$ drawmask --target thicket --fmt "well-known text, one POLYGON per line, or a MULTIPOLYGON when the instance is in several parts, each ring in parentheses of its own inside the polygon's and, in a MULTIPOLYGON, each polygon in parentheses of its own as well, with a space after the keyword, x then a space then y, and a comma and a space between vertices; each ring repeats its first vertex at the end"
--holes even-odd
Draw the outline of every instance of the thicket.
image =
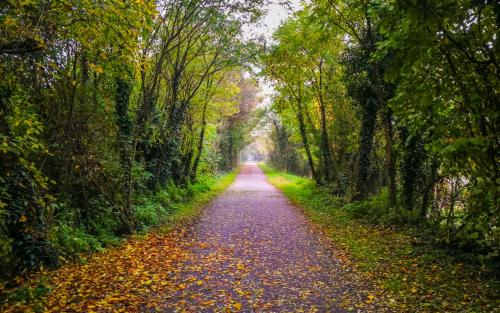
POLYGON ((271 163, 275 167, 301 173, 300 163, 306 165, 308 174, 319 184, 347 202, 353 202, 350 208, 369 220, 402 225, 413 224, 438 244, 461 249, 481 256, 485 260, 498 264, 500 244, 500 178, 499 174, 500 154, 499 112, 500 81, 498 33, 500 21, 500 6, 497 1, 459 1, 455 0, 423 1, 366 1, 316 0, 307 4, 275 32, 273 44, 262 58, 263 74, 274 84, 277 91, 270 113, 273 121, 271 163))
POLYGON ((235 166, 235 154, 247 140, 242 125, 249 119, 256 102, 256 82, 243 76, 243 64, 253 52, 252 45, 242 41, 242 25, 260 14, 254 7, 255 3, 193 0, 171 1, 79 0, 75 1, 9 0, 0 2, 0 276, 26 273, 41 266, 56 266, 62 258, 115 242, 120 237, 160 222, 180 201, 206 188, 206 177, 235 166))

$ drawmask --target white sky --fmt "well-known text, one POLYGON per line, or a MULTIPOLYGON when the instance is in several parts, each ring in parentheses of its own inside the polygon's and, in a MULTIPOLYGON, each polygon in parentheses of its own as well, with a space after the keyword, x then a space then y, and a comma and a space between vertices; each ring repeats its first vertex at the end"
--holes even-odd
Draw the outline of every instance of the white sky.
POLYGON ((264 8, 264 12, 268 12, 263 18, 259 25, 246 25, 245 31, 249 34, 244 34, 248 37, 263 35, 266 39, 270 39, 273 32, 278 28, 280 24, 294 12, 300 9, 300 0, 270 0, 268 5, 264 8))
MULTIPOLYGON (((273 33, 281 24, 285 20, 294 12, 300 9, 300 0, 271 0, 269 5, 268 5, 263 9, 267 13, 262 20, 256 25, 246 25, 244 37, 251 38, 251 37, 264 36, 267 42, 270 42, 273 33), (290 5, 281 4, 286 1, 290 5)), ((274 91, 272 86, 268 83, 260 79, 260 85, 262 89, 261 96, 264 97, 263 105, 267 105, 270 101, 270 97, 274 91)))

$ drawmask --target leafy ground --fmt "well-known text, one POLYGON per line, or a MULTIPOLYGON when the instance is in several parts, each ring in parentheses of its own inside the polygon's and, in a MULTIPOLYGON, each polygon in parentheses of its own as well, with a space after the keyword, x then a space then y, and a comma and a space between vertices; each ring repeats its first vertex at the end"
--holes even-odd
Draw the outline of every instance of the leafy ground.
MULTIPOLYGON (((388 312, 381 294, 369 279, 359 274, 339 251, 274 187, 268 183, 262 171, 255 165, 245 165, 232 186, 209 205, 195 221, 179 225, 179 221, 196 216, 200 205, 206 202, 199 199, 180 208, 172 221, 173 228, 164 227, 143 236, 136 236, 120 246, 92 256, 85 262, 64 267, 53 272, 41 271, 23 287, 12 293, 9 303, 2 307, 7 312, 25 312, 31 310, 54 312, 285 312, 388 312), (33 297, 30 304, 22 301, 33 297)), ((230 179, 225 179, 211 194, 226 187, 230 179)), ((203 200, 211 198, 205 194, 203 200)))
POLYGON ((270 181, 303 210, 310 219, 301 214, 274 188, 266 182, 261 172, 255 167, 246 166, 230 188, 204 209, 199 210, 234 181, 234 173, 216 180, 209 192, 196 194, 194 198, 179 205, 163 227, 132 237, 121 245, 93 255, 77 264, 68 265, 54 271, 42 270, 28 280, 18 279, 22 287, 3 293, 9 297, 1 308, 3 312, 173 312, 341 312, 494 312, 498 305, 493 299, 493 281, 486 279, 481 267, 461 261, 423 242, 410 233, 372 225, 353 218, 346 207, 340 208, 338 200, 305 178, 278 172, 262 165, 270 181))
POLYGON ((348 206, 342 206, 340 201, 325 190, 319 188, 309 179, 277 171, 265 165, 261 165, 270 182, 281 190, 286 196, 303 209, 309 218, 323 229, 341 249, 347 252, 356 267, 374 280, 386 291, 385 297, 390 306, 397 312, 500 312, 499 285, 485 269, 479 265, 452 255, 444 250, 433 247, 411 230, 398 230, 394 228, 379 226, 354 218, 348 206))
POLYGON ((173 286, 166 278, 166 267, 177 268, 179 264, 187 259, 187 252, 178 244, 183 238, 188 230, 187 226, 198 216, 204 206, 215 197, 224 191, 234 180, 236 176, 236 172, 212 179, 210 189, 195 193, 190 199, 175 203, 175 210, 166 218, 162 219, 163 225, 142 235, 138 234, 116 247, 106 249, 89 257, 82 255, 78 264, 68 265, 54 271, 41 270, 28 279, 21 277, 15 278, 21 287, 6 290, 5 284, 0 283, 0 298, 5 298, 1 306, 1 312, 39 312, 43 311, 56 312, 107 312, 112 311, 121 312, 142 311, 156 307, 154 295, 169 293, 180 286, 173 286))

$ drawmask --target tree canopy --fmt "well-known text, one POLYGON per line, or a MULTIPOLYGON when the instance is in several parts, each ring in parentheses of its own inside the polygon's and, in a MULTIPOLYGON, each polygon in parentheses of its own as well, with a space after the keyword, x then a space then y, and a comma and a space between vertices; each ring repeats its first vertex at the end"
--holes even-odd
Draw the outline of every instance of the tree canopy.
POLYGON ((498 259, 499 183, 499 106, 498 45, 499 5, 491 1, 324 1, 306 3, 274 33, 274 42, 262 57, 263 74, 274 84, 277 92, 270 110, 274 121, 271 161, 277 167, 303 173, 305 168, 317 183, 325 186, 348 202, 356 202, 374 198, 383 199, 383 205, 375 212, 366 213, 376 219, 390 219, 395 223, 407 222, 431 225, 436 241, 482 252, 491 259, 498 259), (299 149, 294 153, 288 150, 291 145, 299 149))
MULTIPOLYGON (((255 53, 254 43, 242 38, 242 25, 260 16, 255 1, 114 1, 31 1, 5 1, 0 4, 0 168, 0 211, 2 231, 2 268, 11 266, 12 271, 1 271, 6 275, 35 269, 42 265, 56 265, 61 257, 94 249, 111 237, 131 233, 153 223, 143 215, 148 196, 172 186, 188 188, 201 177, 233 168, 236 163, 235 156, 249 138, 243 127, 254 107, 258 89, 255 82, 244 75, 247 60, 255 53)), ((147 216, 164 214, 154 209, 147 216)))

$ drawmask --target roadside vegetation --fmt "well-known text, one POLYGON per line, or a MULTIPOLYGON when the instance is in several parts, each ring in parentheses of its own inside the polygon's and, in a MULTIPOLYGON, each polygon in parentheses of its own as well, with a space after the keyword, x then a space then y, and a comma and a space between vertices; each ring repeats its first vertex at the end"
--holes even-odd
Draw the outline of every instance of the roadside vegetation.
POLYGON ((260 13, 246 2, 230 6, 221 1, 89 1, 31 1, 1 1, 0 7, 0 278, 16 285, 15 277, 24 277, 41 268, 54 268, 81 253, 89 253, 117 243, 123 238, 168 220, 182 202, 208 188, 215 175, 233 170, 237 162, 237 152, 247 144, 259 90, 255 79, 244 75, 246 61, 254 52, 252 41, 242 42, 242 26, 260 13))
POLYGON ((372 296, 381 298, 397 312, 492 312, 499 307, 500 303, 498 296, 499 282, 492 273, 492 269, 485 266, 477 255, 436 246, 431 243, 432 232, 427 233, 418 227, 409 227, 403 224, 395 225, 388 213, 384 211, 384 204, 386 200, 379 197, 372 197, 364 201, 353 204, 331 193, 327 188, 316 186, 313 180, 273 169, 267 165, 260 164, 270 182, 278 188, 296 205, 304 211, 311 221, 330 237, 335 245, 346 253, 345 261, 381 286, 382 293, 372 296), (378 219, 371 218, 377 211, 378 219))
MULTIPOLYGON (((138 216, 142 230, 127 239, 116 237, 107 238, 105 243, 96 238, 79 233, 66 235, 65 244, 58 244, 71 254, 71 264, 67 264, 59 270, 52 271, 42 267, 30 277, 16 277, 16 285, 12 286, 0 284, 0 299, 5 299, 0 305, 2 312, 42 312, 49 308, 54 311, 64 307, 79 310, 102 309, 106 310, 117 309, 113 305, 113 300, 103 300, 90 307, 77 307, 86 299, 84 293, 79 293, 79 299, 72 305, 68 304, 72 299, 73 284, 90 278, 92 286, 87 292, 95 294, 111 292, 107 288, 113 284, 95 275, 89 274, 88 271, 100 271, 99 266, 108 266, 109 276, 117 276, 116 269, 132 271, 132 267, 124 269, 123 264, 130 261, 137 271, 145 259, 143 253, 154 255, 156 261, 150 263, 149 271, 139 277, 130 277, 126 279, 136 279, 137 289, 145 282, 160 278, 147 274, 154 268, 164 267, 170 256, 180 252, 175 242, 196 219, 204 206, 221 193, 233 182, 238 172, 236 170, 228 174, 200 178, 198 182, 185 189, 165 188, 149 196, 145 196, 137 206, 138 216)), ((145 293, 139 302, 129 304, 137 307, 146 304, 155 307, 150 294, 145 293)), ((126 301, 127 295, 115 290, 116 297, 126 301)), ((123 282, 123 278, 117 286, 135 288, 123 282)))
POLYGON ((292 199, 304 201, 315 219, 331 226, 334 240, 344 245, 358 260, 361 268, 375 268, 374 277, 383 281, 387 288, 397 290, 413 303, 397 300, 406 307, 439 311, 463 306, 477 312, 494 309, 482 306, 490 290, 499 295, 500 259, 500 134, 499 125, 500 73, 498 48, 499 4, 489 1, 368 1, 319 0, 306 3, 273 34, 274 41, 261 57, 262 73, 275 87, 276 93, 268 111, 269 147, 269 164, 276 169, 311 178, 316 188, 308 180, 290 176, 285 177, 299 184, 303 190, 285 182, 292 199))

